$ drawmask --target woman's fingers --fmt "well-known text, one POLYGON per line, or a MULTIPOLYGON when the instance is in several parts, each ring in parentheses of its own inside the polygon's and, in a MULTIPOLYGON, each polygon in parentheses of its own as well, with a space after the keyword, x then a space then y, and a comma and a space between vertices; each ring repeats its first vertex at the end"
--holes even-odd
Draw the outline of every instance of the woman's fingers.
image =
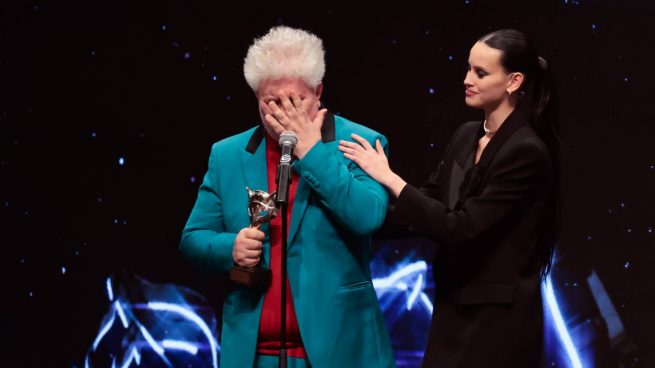
POLYGON ((351 137, 359 143, 363 148, 367 150, 372 149, 372 148, 368 141, 362 137, 354 133, 350 135, 352 136, 351 137))
POLYGON ((378 154, 383 155, 386 157, 386 155, 384 151, 384 149, 379 139, 376 139, 376 150, 378 154))
POLYGON ((340 145, 338 148, 341 151, 345 153, 343 154, 348 154, 353 156, 357 154, 357 152, 355 149, 348 147, 340 145))
POLYGON ((340 142, 340 146, 346 148, 356 151, 365 151, 365 149, 359 144, 353 142, 341 140, 340 142))

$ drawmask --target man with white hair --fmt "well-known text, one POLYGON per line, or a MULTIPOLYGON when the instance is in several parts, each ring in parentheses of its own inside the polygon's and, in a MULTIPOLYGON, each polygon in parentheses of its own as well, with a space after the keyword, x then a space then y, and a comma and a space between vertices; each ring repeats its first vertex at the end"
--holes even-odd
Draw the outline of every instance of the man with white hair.
POLYGON ((388 196, 384 188, 338 151, 338 142, 355 133, 373 143, 379 139, 386 149, 386 137, 321 108, 322 80, 325 70, 323 45, 319 37, 302 30, 281 26, 272 29, 249 48, 244 64, 244 76, 258 99, 261 124, 240 134, 221 140, 213 145, 207 172, 199 189, 198 197, 182 235, 181 250, 189 259, 207 270, 225 273, 234 265, 251 267, 261 263, 272 270, 271 286, 263 290, 239 286, 230 292, 224 304, 221 356, 221 368, 276 367, 280 350, 281 300, 281 282, 287 283, 286 330, 289 367, 339 368, 356 367, 394 367, 395 363, 388 334, 371 280, 370 270, 371 236, 382 224, 386 215, 388 196), (299 138, 294 150, 293 175, 288 198, 288 278, 282 281, 281 273, 282 221, 279 215, 259 229, 249 227, 245 187, 276 192, 276 172, 281 153, 277 141, 283 131, 292 131, 299 138))

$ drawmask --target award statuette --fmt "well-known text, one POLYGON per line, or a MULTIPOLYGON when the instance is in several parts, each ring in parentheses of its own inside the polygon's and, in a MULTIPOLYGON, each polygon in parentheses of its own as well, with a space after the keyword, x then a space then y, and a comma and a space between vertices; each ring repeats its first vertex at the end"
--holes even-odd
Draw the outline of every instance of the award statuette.
MULTIPOLYGON (((258 229, 262 224, 268 221, 276 215, 277 211, 275 204, 276 194, 275 192, 271 194, 261 190, 252 190, 246 187, 249 196, 247 209, 250 219, 250 227, 258 229)), ((251 267, 243 267, 235 265, 231 268, 229 276, 231 280, 239 284, 249 287, 264 287, 269 284, 271 276, 271 271, 259 265, 251 267)))

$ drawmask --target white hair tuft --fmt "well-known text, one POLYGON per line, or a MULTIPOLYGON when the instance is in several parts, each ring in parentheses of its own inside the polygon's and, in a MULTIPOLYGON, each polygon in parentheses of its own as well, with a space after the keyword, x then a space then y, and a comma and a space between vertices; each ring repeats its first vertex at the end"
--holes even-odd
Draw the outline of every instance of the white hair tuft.
POLYGON ((255 40, 249 49, 244 62, 244 75, 249 85, 256 93, 262 80, 274 80, 285 78, 301 78, 314 90, 322 81, 325 71, 324 50, 322 40, 313 34, 306 31, 285 26, 278 26, 270 29, 268 33, 262 37, 255 40))

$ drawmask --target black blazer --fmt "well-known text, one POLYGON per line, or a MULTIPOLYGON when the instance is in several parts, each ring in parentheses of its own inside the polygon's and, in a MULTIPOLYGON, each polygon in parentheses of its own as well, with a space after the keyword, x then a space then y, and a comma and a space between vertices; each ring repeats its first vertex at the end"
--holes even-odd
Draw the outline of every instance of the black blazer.
POLYGON ((540 283, 541 260, 537 248, 543 241, 551 241, 554 230, 553 169, 548 149, 520 112, 515 110, 506 120, 487 145, 478 163, 473 163, 479 139, 483 134, 482 122, 470 122, 463 125, 455 132, 439 168, 420 189, 407 185, 397 198, 393 214, 411 225, 415 231, 437 241, 439 245, 434 262, 436 297, 431 329, 424 359, 423 367, 449 368, 454 367, 539 367, 542 351, 542 307, 540 283))

